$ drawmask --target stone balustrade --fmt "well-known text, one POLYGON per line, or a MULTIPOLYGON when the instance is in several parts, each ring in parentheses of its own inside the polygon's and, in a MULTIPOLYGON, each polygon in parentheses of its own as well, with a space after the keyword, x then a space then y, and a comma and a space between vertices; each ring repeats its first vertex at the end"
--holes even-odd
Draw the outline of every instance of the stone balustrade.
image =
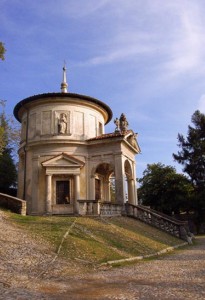
POLYGON ((79 212, 80 215, 93 215, 112 216, 121 216, 122 214, 122 205, 117 204, 109 202, 103 202, 96 200, 78 200, 78 204, 79 212))
POLYGON ((99 202, 96 200, 78 200, 78 209, 79 215, 99 215, 100 210, 99 207, 99 202))
POLYGON ((109 202, 101 202, 100 205, 100 215, 105 216, 121 216, 122 214, 122 207, 123 209, 122 205, 117 204, 109 202))
POLYGON ((11 210, 11 211, 22 215, 26 215, 26 201, 23 200, 6 194, 0 193, 0 207, 2 207, 11 210))
POLYGON ((164 214, 151 209, 147 207, 141 205, 137 205, 137 206, 127 203, 126 203, 125 207, 127 216, 136 218, 150 225, 160 229, 172 235, 187 241, 187 242, 191 243, 191 242, 193 235, 189 232, 188 222, 184 221, 180 221, 168 216, 164 214))

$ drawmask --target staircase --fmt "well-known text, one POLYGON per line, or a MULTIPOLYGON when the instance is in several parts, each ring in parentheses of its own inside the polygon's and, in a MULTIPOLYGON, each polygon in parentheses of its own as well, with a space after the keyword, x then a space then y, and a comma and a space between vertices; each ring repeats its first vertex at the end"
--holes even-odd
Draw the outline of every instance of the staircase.
POLYGON ((162 230, 174 236, 184 240, 188 242, 189 244, 193 244, 192 243, 193 234, 189 231, 188 222, 186 221, 181 221, 149 208, 142 205, 133 205, 128 203, 127 202, 125 206, 126 214, 128 217, 132 217, 139 220, 143 221, 143 222, 162 230))

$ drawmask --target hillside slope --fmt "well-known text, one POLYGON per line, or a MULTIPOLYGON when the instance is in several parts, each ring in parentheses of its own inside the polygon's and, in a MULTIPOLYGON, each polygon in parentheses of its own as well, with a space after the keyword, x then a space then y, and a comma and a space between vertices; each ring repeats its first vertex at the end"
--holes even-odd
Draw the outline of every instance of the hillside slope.
POLYGON ((38 290, 38 286, 41 285, 42 280, 49 280, 49 287, 52 291, 52 284, 50 284, 50 280, 59 280, 66 277, 73 276, 88 272, 94 271, 98 268, 102 268, 102 263, 112 260, 131 258, 140 255, 153 254, 163 249, 183 242, 156 229, 135 220, 124 217, 102 218, 68 217, 44 217, 22 216, 6 211, 0 211, 0 257, 1 261, 0 270, 0 290, 9 288, 10 292, 15 295, 15 293, 12 289, 23 291, 26 289, 26 297, 29 297, 29 290, 35 286, 35 295, 32 293, 32 299, 39 299, 38 290))

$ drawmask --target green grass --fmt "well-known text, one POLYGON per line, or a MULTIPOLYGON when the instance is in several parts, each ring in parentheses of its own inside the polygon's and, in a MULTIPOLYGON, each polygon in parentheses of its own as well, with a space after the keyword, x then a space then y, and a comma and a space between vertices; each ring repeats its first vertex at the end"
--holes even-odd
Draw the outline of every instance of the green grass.
POLYGON ((97 265, 111 260, 118 260, 142 255, 153 254, 168 247, 181 243, 182 241, 159 230, 134 219, 124 217, 98 218, 55 216, 46 217, 42 216, 23 216, 8 212, 6 212, 8 219, 31 234, 37 240, 42 238, 55 253, 61 244, 59 255, 65 258, 94 265, 97 265), (67 236, 63 239, 65 232, 69 232, 67 236))

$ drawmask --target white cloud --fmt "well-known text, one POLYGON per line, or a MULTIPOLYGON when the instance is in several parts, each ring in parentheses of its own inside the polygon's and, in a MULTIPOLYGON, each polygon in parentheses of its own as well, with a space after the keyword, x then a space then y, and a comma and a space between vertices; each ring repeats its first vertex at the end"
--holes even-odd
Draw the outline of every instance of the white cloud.
MULTIPOLYGON (((205 69, 202 63, 205 57, 204 51, 205 47, 204 21, 203 14, 200 10, 200 1, 176 0, 169 1, 159 0, 143 0, 145 1, 131 0, 127 1, 121 0, 77 0, 59 0, 57 5, 55 0, 45 0, 39 6, 39 2, 31 2, 27 7, 37 16, 45 17, 45 13, 50 18, 55 15, 66 19, 66 23, 70 25, 70 19, 75 20, 79 23, 81 18, 85 20, 88 18, 89 22, 95 24, 90 30, 99 32, 93 45, 82 41, 82 47, 86 48, 87 54, 86 58, 82 58, 81 66, 88 65, 94 66, 117 63, 125 61, 134 64, 138 63, 143 58, 149 60, 149 65, 155 72, 155 80, 160 77, 187 75, 187 72, 192 73, 203 73, 205 69)), ((48 36, 52 34, 48 28, 39 28, 38 25, 31 25, 23 31, 24 36, 31 36, 32 33, 38 35, 38 31, 43 30, 48 36)), ((12 29, 13 33, 21 34, 22 31, 20 26, 16 26, 11 18, 4 21, 6 26, 12 29)), ((58 28, 58 37, 61 38, 61 32, 66 39, 66 33, 65 28, 58 28)), ((18 3, 19 0, 10 0, 14 3, 18 3)), ((85 31, 80 32, 78 27, 78 35, 85 31)), ((72 25, 75 32, 75 23, 72 25)), ((3 6, 7 3, 3 0, 3 6)), ((81 47, 79 43, 77 47, 81 47)))
POLYGON ((131 45, 123 47, 120 50, 117 46, 117 48, 106 51, 105 52, 104 54, 97 56, 94 57, 87 61, 86 64, 91 65, 100 65, 110 63, 115 63, 122 62, 125 60, 132 60, 133 62, 133 58, 134 56, 135 60, 139 58, 137 57, 141 54, 144 54, 149 53, 153 50, 147 45, 135 45, 129 46, 131 45))
POLYGON ((184 2, 183 6, 179 5, 178 8, 178 17, 180 22, 180 26, 174 29, 176 34, 172 41, 168 55, 169 59, 167 63, 165 63, 165 68, 170 75, 173 76, 179 75, 191 71, 195 73, 201 69, 201 63, 204 57, 204 49, 205 45, 204 40, 205 36, 203 32, 203 27, 202 16, 199 10, 197 3, 189 2, 184 2))
POLYGON ((110 31, 104 39, 104 35, 96 41, 96 47, 91 56, 81 65, 92 65, 94 66, 126 61, 130 61, 134 64, 143 58, 150 59, 150 68, 156 69, 155 80, 159 77, 176 77, 180 75, 195 74, 202 74, 205 70, 202 63, 205 57, 205 40, 203 15, 200 9, 199 2, 191 2, 186 0, 167 2, 160 0, 152 1, 148 0, 142 3, 137 1, 125 2, 125 1, 101 2, 100 7, 104 6, 108 12, 110 26, 105 25, 106 31, 110 31), (140 9, 143 13, 139 15, 140 9), (136 19, 136 12, 138 12, 138 16, 136 19))

